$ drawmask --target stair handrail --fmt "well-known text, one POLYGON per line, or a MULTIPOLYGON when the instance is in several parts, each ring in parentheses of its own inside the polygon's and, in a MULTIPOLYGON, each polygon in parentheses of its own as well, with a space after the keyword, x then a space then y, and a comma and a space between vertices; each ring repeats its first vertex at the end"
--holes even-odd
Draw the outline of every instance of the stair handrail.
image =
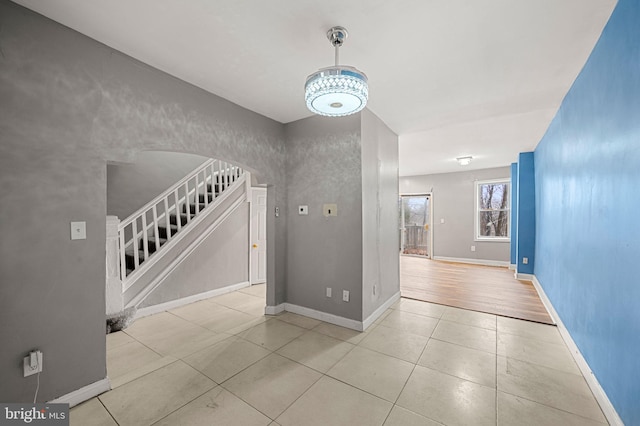
POLYGON ((147 261, 150 256, 158 252, 161 246, 159 228, 161 222, 166 228, 166 240, 169 241, 207 207, 215 202, 222 192, 231 186, 245 174, 243 169, 230 163, 215 159, 209 159, 203 163, 177 182, 123 220, 118 225, 120 259, 120 271, 123 289, 127 287, 126 282, 142 263, 147 261), (127 269, 126 264, 126 257, 127 251, 131 245, 133 250, 134 266, 130 273, 127 269), (170 218, 174 211, 176 218, 176 229, 174 233, 170 218), (149 240, 151 231, 154 238, 154 250, 150 252, 149 240), (182 224, 183 220, 180 210, 183 206, 186 214, 186 223, 182 224), (127 227, 131 227, 131 239, 125 236, 127 227), (142 238, 142 259, 140 259, 139 238, 142 238), (158 205, 162 206, 162 212, 158 215, 158 205), (207 184, 211 184, 211 193, 207 188, 207 184), (142 226, 138 231, 139 220, 142 226), (199 199, 202 194, 202 203, 199 199), (147 219, 149 213, 151 217, 147 219))

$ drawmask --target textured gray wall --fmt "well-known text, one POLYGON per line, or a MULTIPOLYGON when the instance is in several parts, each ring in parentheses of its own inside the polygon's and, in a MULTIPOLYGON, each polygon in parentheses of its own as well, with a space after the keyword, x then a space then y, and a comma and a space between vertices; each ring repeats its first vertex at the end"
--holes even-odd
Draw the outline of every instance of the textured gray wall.
POLYGON ((433 192, 433 234, 434 242, 433 253, 437 256, 510 262, 510 242, 494 242, 474 241, 475 189, 475 181, 502 178, 510 179, 510 167, 503 167, 462 172, 404 177, 400 177, 400 194, 433 192), (476 252, 471 251, 471 245, 476 245, 476 252), (445 218, 445 224, 440 223, 441 218, 445 218))
MULTIPOLYGON (((39 394, 39 401, 49 400, 105 378, 105 259, 106 161, 132 162, 139 151, 151 150, 187 152, 234 162, 255 172, 260 183, 268 183, 270 206, 286 206, 284 126, 136 61, 52 21, 5 0, 0 0, 0 213, 1 250, 0 255, 0 372, 0 401, 27 401, 33 398, 36 377, 22 378, 21 359, 34 347, 42 350, 46 359, 39 394), (70 221, 87 221, 87 240, 69 241, 70 221)), ((281 217, 268 220, 268 236, 270 240, 268 304, 285 302, 286 228, 286 208, 281 208, 281 217)))
POLYGON ((171 272, 157 289, 150 294, 140 307, 150 306, 173 300, 248 281, 249 219, 249 203, 243 203, 187 257, 171 272))
POLYGON ((363 320, 373 313, 376 309, 399 291, 399 273, 398 210, 397 206, 398 194, 398 137, 377 117, 366 108, 362 113, 362 206, 363 228, 363 320), (373 285, 378 287, 374 296, 373 285))
POLYGON ((107 164, 107 214, 117 216, 123 220, 170 187, 207 160, 207 158, 198 155, 170 152, 147 151, 138 153, 134 164, 107 164))
POLYGON ((356 320, 362 320, 362 202, 360 113, 352 116, 340 118, 331 118, 316 116, 290 123, 286 127, 287 143, 288 237, 287 276, 288 288, 287 301, 293 304, 356 320), (338 217, 324 217, 322 209, 324 203, 337 204, 338 217), (298 205, 309 205, 309 216, 299 216, 298 205), (350 302, 342 302, 342 290, 350 290, 350 302), (325 298, 325 287, 330 287, 334 290, 331 298, 325 298))

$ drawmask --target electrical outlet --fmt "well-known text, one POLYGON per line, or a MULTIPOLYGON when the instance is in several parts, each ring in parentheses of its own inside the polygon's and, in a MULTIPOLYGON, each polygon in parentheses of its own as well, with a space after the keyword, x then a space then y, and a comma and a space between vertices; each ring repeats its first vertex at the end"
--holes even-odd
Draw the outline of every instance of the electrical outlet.
POLYGON ((476 246, 474 245, 471 246, 471 251, 474 252, 476 251, 476 246))
POLYGON ((37 373, 42 372, 43 368, 43 355, 41 351, 37 350, 30 352, 30 354, 23 359, 23 365, 24 377, 30 376, 37 373))
POLYGON ((528 257, 523 257, 522 262, 522 263, 526 265, 527 263, 528 265, 528 257))
POLYGON ((444 224, 445 223, 445 219, 443 218, 441 218, 440 221, 441 224, 444 224))
POLYGON ((342 298, 344 302, 349 302, 349 291, 345 290, 343 290, 343 296, 342 298))
POLYGON ((332 288, 328 287, 326 289, 326 297, 332 297, 332 288))

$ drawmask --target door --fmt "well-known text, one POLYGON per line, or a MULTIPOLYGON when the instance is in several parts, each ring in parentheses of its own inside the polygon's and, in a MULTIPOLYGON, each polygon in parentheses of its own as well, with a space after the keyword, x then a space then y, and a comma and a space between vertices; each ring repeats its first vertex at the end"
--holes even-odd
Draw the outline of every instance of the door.
POLYGON ((266 253, 267 255, 266 233, 267 188, 257 188, 253 187, 251 190, 251 209, 250 240, 251 244, 250 261, 250 281, 252 285, 266 282, 266 253))
POLYGON ((401 254, 427 257, 431 258, 431 210, 430 195, 402 195, 400 201, 400 244, 401 254))

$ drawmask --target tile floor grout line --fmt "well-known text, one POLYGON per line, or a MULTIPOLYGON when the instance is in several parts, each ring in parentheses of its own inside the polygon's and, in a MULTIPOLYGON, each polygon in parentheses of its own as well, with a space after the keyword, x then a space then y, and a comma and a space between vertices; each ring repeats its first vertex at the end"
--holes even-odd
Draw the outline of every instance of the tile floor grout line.
POLYGON ((133 336, 130 335, 124 330, 121 331, 127 334, 127 335, 145 347, 161 357, 162 358, 166 357, 168 355, 164 355, 158 352, 143 342, 139 340, 133 336))
POLYGON ((495 353, 480 349, 469 346, 463 345, 462 344, 443 340, 440 338, 434 337, 430 337, 430 339, 437 340, 437 341, 453 345, 467 349, 469 349, 493 355, 497 355, 497 353, 495 353))
MULTIPOLYGON (((584 381, 584 376, 580 373, 578 374, 557 368, 551 367, 544 365, 525 360, 520 359, 515 357, 506 355, 496 354, 499 358, 500 357, 507 359, 511 359, 520 362, 528 364, 533 366, 540 367, 552 370, 558 372, 568 374, 582 378, 584 381)), ((586 384, 586 379, 585 382, 586 384)))
MULTIPOLYGON (((221 386, 212 380, 215 385, 213 388, 207 390, 201 394, 197 396, 191 400, 188 401, 184 404, 169 413, 157 420, 152 423, 148 426, 152 426, 156 424, 169 416, 174 413, 183 408, 187 405, 193 402, 207 393, 221 386)), ((197 372, 201 374, 203 373, 197 372)))
POLYGON ((109 415, 113 420, 116 424, 116 425, 120 426, 120 423, 116 420, 114 416, 109 410, 100 398, 100 396, 99 394, 96 398, 101 405, 102 405, 109 415))
MULTIPOLYGON (((605 425, 609 424, 608 422, 604 423, 590 417, 575 413, 562 408, 560 408, 547 404, 519 395, 514 394, 510 392, 507 392, 503 390, 499 390, 497 391, 517 398, 522 399, 533 403, 539 405, 556 410, 561 411, 568 414, 592 421, 597 423, 601 423, 605 425)), ((602 412, 604 420, 606 421, 606 418, 602 412)), ((601 412, 599 405, 597 405, 601 412)))

